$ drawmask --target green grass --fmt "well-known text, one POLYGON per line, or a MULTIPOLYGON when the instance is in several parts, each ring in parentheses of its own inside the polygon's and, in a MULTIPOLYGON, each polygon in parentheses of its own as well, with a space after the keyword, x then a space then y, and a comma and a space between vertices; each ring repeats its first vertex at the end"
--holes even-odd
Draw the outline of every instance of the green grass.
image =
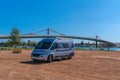
POLYGON ((13 50, 15 48, 11 47, 0 47, 0 50, 13 50))
POLYGON ((33 50, 35 48, 22 48, 25 50, 33 50))
POLYGON ((85 49, 75 48, 75 50, 87 50, 85 49))
MULTIPOLYGON (((0 47, 0 50, 14 50, 16 48, 12 47, 0 47)), ((21 48, 19 49, 29 50, 33 50, 35 48, 21 48)))

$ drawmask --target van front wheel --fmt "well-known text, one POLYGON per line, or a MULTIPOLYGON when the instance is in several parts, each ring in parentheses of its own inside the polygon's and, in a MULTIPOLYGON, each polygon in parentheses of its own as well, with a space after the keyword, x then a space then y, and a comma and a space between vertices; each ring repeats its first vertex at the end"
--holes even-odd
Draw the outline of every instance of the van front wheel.
POLYGON ((50 63, 54 60, 53 59, 52 55, 49 55, 47 59, 47 62, 50 63))
POLYGON ((69 60, 72 59, 72 54, 69 54, 68 58, 69 60))

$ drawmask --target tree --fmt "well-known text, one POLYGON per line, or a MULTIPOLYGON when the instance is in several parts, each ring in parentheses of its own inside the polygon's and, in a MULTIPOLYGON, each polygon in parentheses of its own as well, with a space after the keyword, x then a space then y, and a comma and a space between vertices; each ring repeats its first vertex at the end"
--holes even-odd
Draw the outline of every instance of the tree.
POLYGON ((80 41, 82 42, 79 44, 84 45, 84 41, 80 41))
POLYGON ((24 40, 21 45, 23 46, 27 46, 27 44, 24 40))
POLYGON ((8 42, 12 45, 10 46, 15 46, 20 45, 21 41, 21 40, 20 36, 19 38, 20 32, 17 28, 12 28, 11 33, 10 31, 10 36, 8 42))
POLYGON ((27 45, 30 46, 31 46, 31 42, 32 41, 28 40, 27 45))
POLYGON ((28 40, 27 45, 30 46, 36 46, 37 44, 37 42, 28 40))

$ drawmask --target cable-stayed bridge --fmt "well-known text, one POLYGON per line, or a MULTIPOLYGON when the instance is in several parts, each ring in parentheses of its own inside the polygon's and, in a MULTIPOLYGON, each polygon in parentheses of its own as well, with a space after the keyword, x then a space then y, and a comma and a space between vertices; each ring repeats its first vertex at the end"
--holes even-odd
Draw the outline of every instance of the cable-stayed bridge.
MULTIPOLYGON (((85 37, 77 36, 71 36, 64 34, 58 32, 49 28, 44 30, 43 30, 32 33, 22 34, 18 37, 23 38, 54 38, 59 37, 66 38, 79 39, 88 40, 92 41, 96 41, 96 45, 98 41, 99 42, 100 42, 108 44, 114 44, 114 43, 106 40, 100 39, 99 38, 97 35, 96 38, 85 37), (39 33, 41 34, 38 34, 39 33)), ((10 36, 8 35, 0 35, 0 39, 9 39, 10 36)))

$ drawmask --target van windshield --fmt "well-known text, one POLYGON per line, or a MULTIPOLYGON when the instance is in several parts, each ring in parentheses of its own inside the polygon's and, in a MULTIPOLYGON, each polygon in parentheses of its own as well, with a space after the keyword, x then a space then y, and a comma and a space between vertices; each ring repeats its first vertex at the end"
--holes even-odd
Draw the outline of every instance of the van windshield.
POLYGON ((52 43, 53 42, 39 42, 37 46, 36 45, 35 49, 46 49, 50 48, 50 47, 52 43))

